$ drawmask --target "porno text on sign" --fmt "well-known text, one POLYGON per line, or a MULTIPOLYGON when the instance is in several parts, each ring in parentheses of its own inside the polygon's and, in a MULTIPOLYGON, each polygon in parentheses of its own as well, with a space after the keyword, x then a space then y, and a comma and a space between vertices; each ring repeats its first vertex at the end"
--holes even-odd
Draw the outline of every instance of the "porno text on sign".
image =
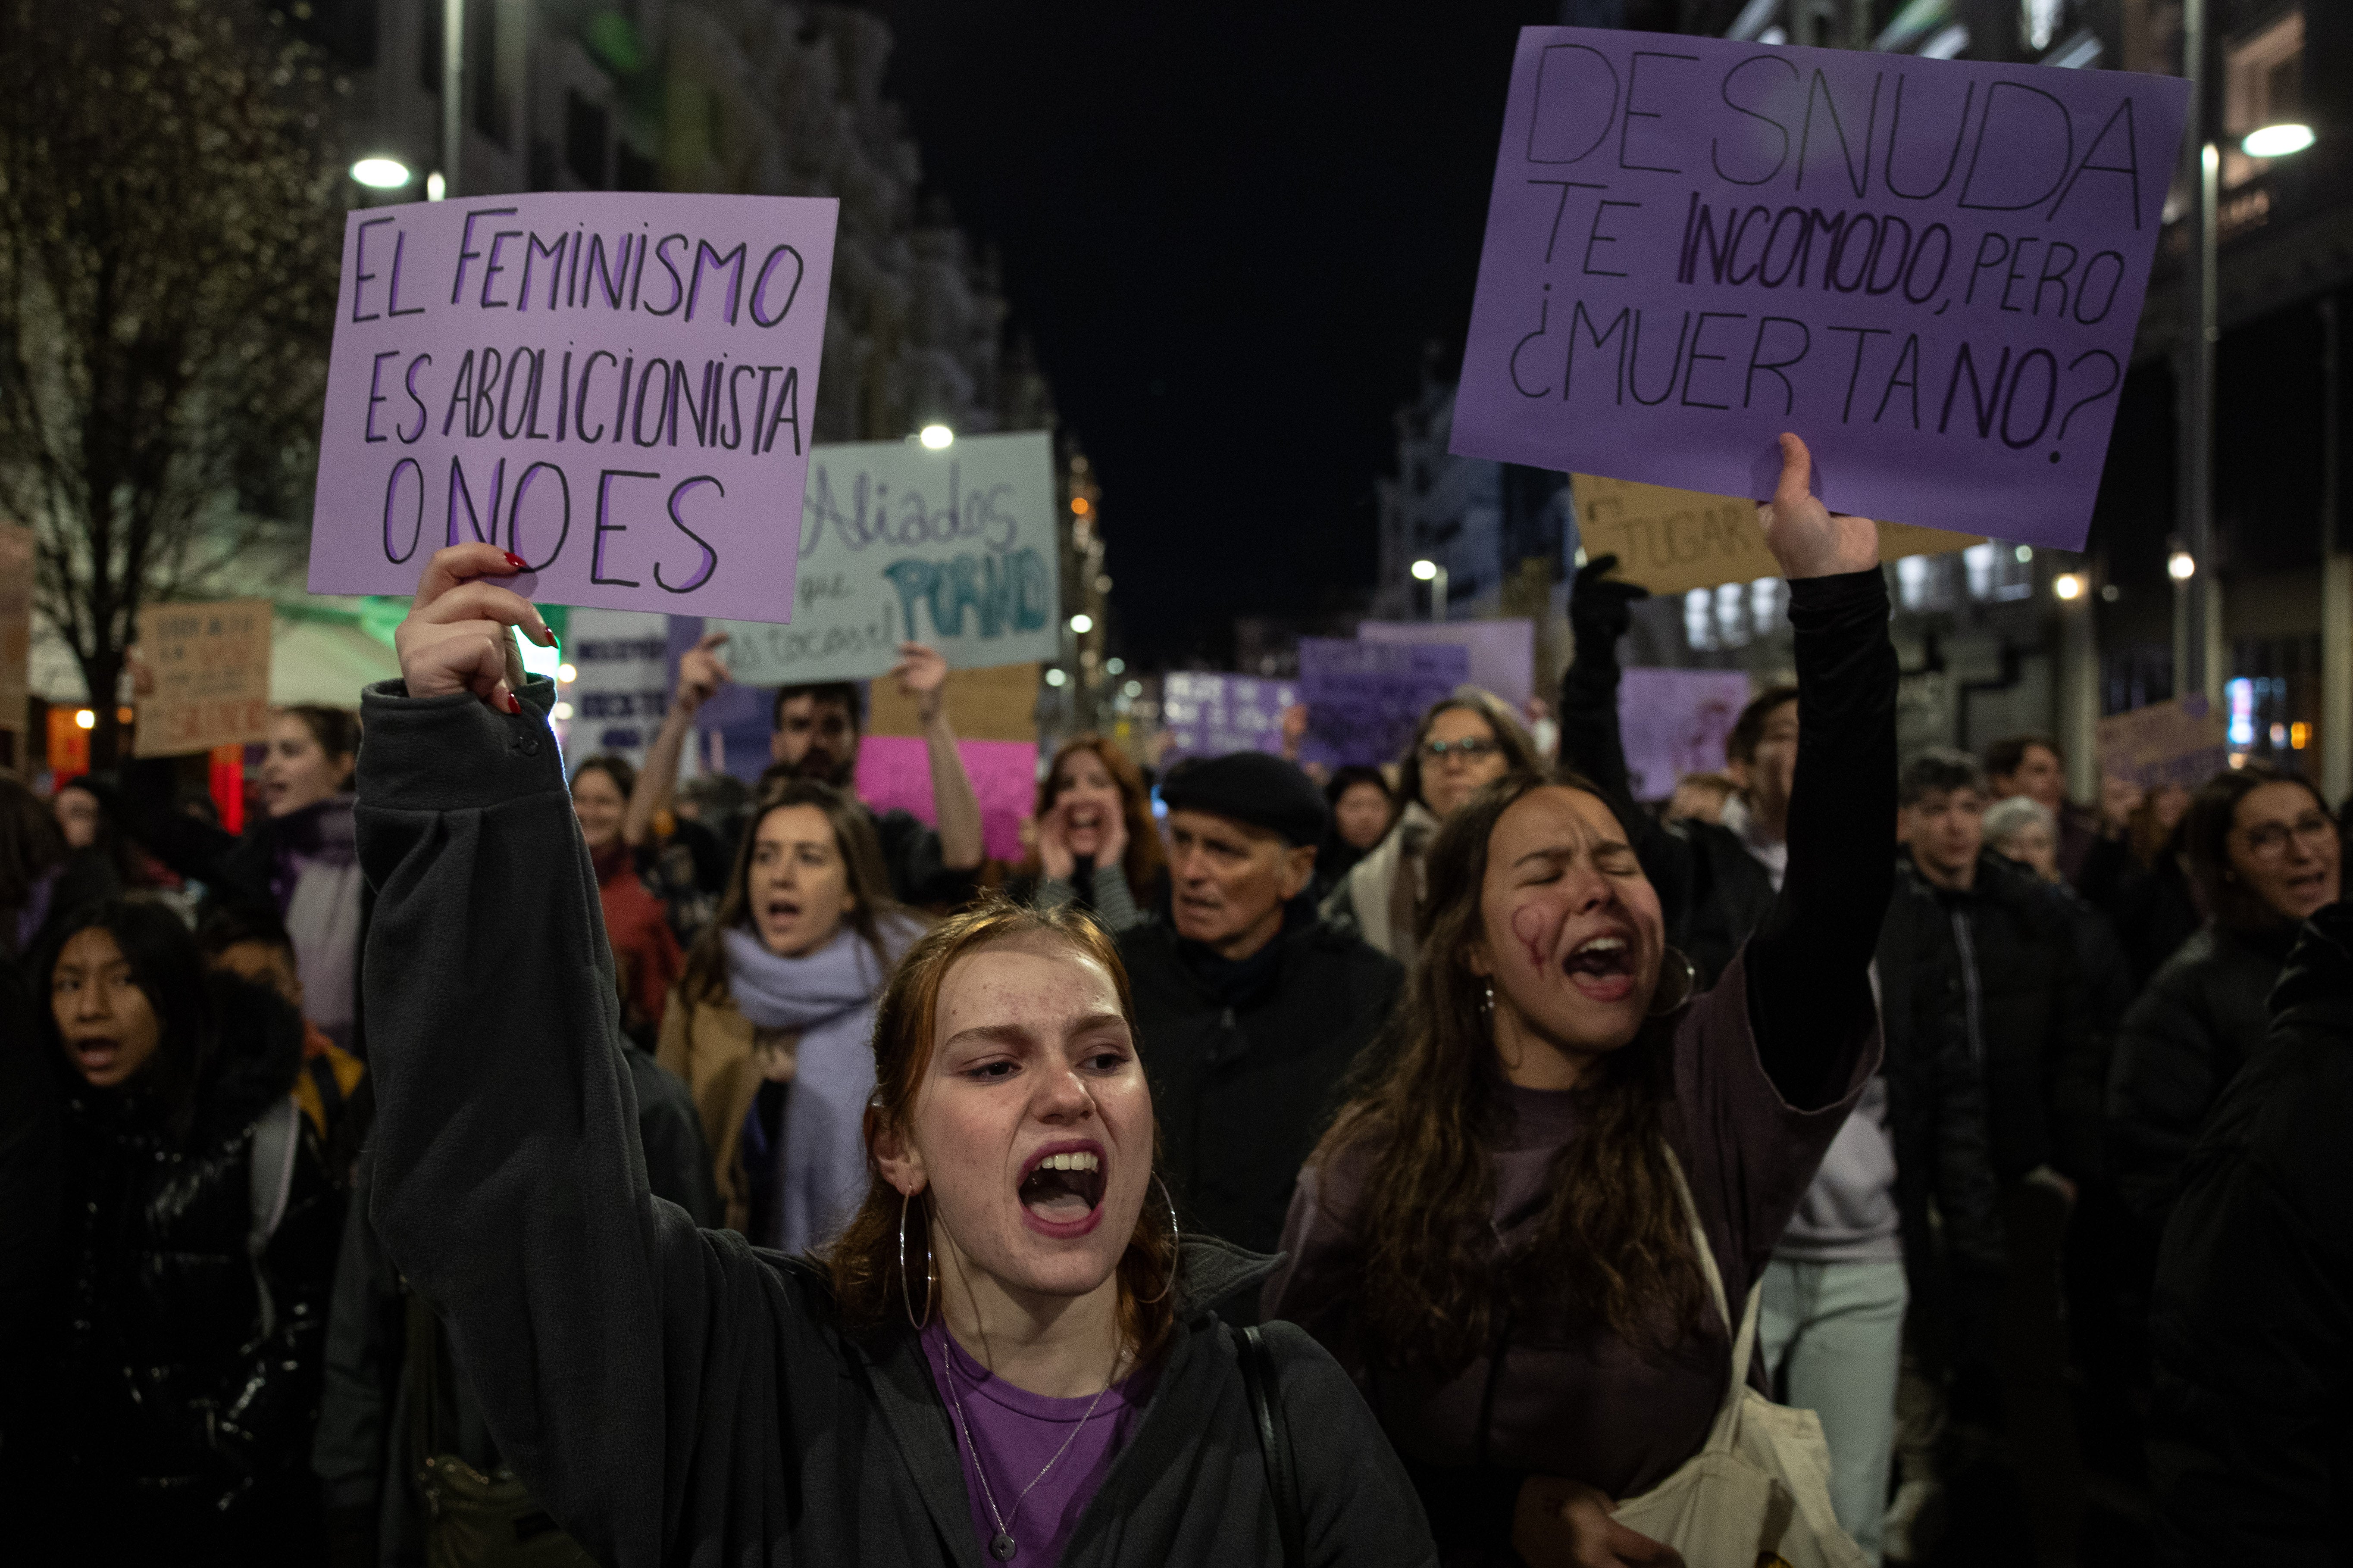
POLYGON ((2078 550, 2084 542, 2179 146, 2188 83, 2173 79, 1571 28, 1526 28, 1516 48, 1451 436, 1452 452, 1762 500, 1782 468, 1777 436, 1794 430, 1812 447, 1816 491, 1834 510, 2078 550))
POLYGON ((778 622, 789 619, 838 208, 832 198, 544 192, 365 209, 349 214, 323 424, 308 586, 315 593, 408 594, 432 550, 473 541, 494 544, 528 563, 518 590, 551 603, 778 622))
MULTIPOLYGON (((1716 496, 1594 476, 1573 476, 1579 543, 1588 557, 1618 556, 1614 576, 1664 595, 1779 575, 1781 569, 1766 543, 1755 503, 1743 498, 1716 496)), ((1878 525, 1882 563, 1910 556, 1955 552, 1981 542, 1981 536, 1882 521, 1878 525)))
POLYGON ((151 605, 139 613, 139 654, 153 679, 153 689, 137 701, 134 753, 140 757, 179 755, 266 740, 269 725, 272 609, 269 600, 255 598, 222 602, 151 605))

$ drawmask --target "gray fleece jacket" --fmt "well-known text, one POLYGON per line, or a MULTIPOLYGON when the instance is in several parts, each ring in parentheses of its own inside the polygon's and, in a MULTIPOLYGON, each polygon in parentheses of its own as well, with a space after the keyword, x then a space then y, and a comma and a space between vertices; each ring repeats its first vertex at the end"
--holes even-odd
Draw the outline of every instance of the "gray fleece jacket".
MULTIPOLYGON (((410 700, 398 681, 369 689, 359 773, 359 852, 378 900, 366 952, 368 1029, 378 1097, 373 1218, 388 1255, 442 1318, 499 1449, 564 1530, 614 1567, 918 1563, 993 1568, 973 1531, 952 1426, 907 1328, 853 1336, 838 1322, 822 1273, 692 1222, 648 1191, 595 883, 545 716, 553 688, 533 681, 520 716, 497 715, 470 697, 410 700)), ((1219 1242, 1191 1242, 1180 1261, 1180 1328, 1158 1363, 1146 1413, 1078 1525, 1064 1563, 1155 1568, 1282 1563, 1278 1527, 1231 1332, 1206 1303, 1255 1284, 1272 1266, 1219 1242)), ((1352 1383, 1303 1331, 1281 1323, 1269 1329, 1313 1564, 1435 1564, 1436 1554, 1416 1495, 1352 1383)))

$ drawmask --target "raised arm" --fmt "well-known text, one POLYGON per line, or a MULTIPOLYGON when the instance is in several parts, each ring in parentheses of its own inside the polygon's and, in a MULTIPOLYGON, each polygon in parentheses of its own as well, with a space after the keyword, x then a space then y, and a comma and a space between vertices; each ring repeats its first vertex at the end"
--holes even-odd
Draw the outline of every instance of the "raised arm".
POLYGON ((900 679, 902 690, 915 699, 929 763, 942 865, 949 872, 968 873, 979 868, 986 851, 980 807, 944 709, 943 695, 949 669, 943 656, 928 646, 912 642, 900 645, 901 660, 890 673, 900 679))
POLYGON ((1832 1103, 1846 1090, 1853 1047, 1873 1007, 1867 974, 1894 882, 1897 661, 1887 634, 1888 599, 1878 563, 1877 527, 1867 519, 1832 515, 1809 492, 1810 458, 1801 440, 1783 436, 1785 468, 1775 499, 1759 510, 1768 542, 1788 580, 1798 670, 1799 739, 1789 812, 1787 875, 1765 923, 1749 942, 1747 971, 1754 1032, 1765 1068, 1788 1103, 1805 1110, 1832 1103))
POLYGON ((544 680, 522 686, 506 626, 545 630, 529 603, 480 577, 505 565, 494 547, 472 544, 437 552, 397 639, 406 679, 369 689, 360 771, 359 848, 378 896, 364 963, 377 1103, 372 1215, 385 1253, 443 1319, 500 1449, 555 1520, 600 1562, 649 1565, 682 1554, 690 1473, 722 1470, 752 1424, 742 1410, 714 1431, 713 1394, 740 1408, 742 1387, 777 1387, 772 1335, 727 1327, 760 1314, 762 1268, 744 1247, 698 1232, 682 1212, 650 1196, 638 1144, 629 1070, 618 1044, 616 992, 595 886, 544 712, 554 694, 544 680))
POLYGON ((710 633, 681 657, 677 687, 638 776, 626 810, 622 830, 624 842, 634 849, 649 838, 656 816, 668 808, 675 790, 681 760, 697 712, 721 685, 733 678, 715 650, 729 638, 727 633, 710 633))

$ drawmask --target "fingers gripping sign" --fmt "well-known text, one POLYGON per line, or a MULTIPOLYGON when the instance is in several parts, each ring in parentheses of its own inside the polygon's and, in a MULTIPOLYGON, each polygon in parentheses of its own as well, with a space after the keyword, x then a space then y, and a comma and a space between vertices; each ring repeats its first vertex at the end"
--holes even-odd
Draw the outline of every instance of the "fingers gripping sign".
POLYGON ((1788 580, 1838 574, 1877 566, 1879 554, 1877 525, 1870 520, 1847 514, 1831 514, 1811 490, 1811 456, 1802 438, 1786 432, 1778 437, 1784 464, 1773 499, 1758 507, 1758 521, 1767 544, 1788 580))
POLYGON ((396 646, 410 697, 433 697, 470 691, 498 711, 518 715, 522 710, 514 693, 524 679, 512 632, 518 629, 543 646, 554 647, 555 636, 529 600, 490 579, 512 576, 525 568, 518 558, 489 543, 470 543, 439 550, 427 562, 410 612, 396 630, 396 646))

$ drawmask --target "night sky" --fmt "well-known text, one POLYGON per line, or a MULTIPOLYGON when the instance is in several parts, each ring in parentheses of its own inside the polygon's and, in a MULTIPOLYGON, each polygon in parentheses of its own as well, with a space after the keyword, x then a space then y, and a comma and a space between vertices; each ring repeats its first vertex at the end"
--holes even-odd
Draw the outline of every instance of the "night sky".
POLYGON ((1553 3, 1222 0, 1151 6, 1101 0, 876 0, 899 38, 888 90, 904 109, 922 150, 927 188, 945 196, 963 226, 1000 251, 1016 329, 1031 336, 1063 417, 1097 468, 1121 644, 1132 657, 1181 658, 1221 650, 1238 611, 1311 612, 1371 583, 1376 555, 1375 479, 1395 468, 1394 409, 1416 390, 1426 343, 1437 342, 1446 380, 1459 368, 1514 37, 1520 26, 1554 19, 1553 3))

